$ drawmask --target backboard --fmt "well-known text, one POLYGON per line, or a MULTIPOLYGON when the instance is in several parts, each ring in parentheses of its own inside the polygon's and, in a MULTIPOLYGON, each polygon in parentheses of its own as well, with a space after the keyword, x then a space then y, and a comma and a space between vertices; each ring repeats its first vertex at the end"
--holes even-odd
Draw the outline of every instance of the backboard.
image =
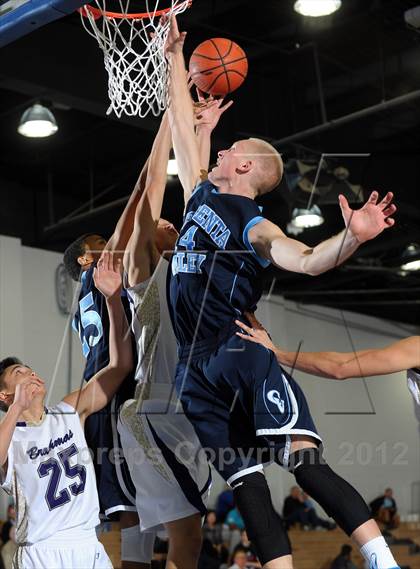
POLYGON ((63 17, 74 12, 79 7, 86 3, 86 0, 0 0, 0 48, 48 23, 63 17))

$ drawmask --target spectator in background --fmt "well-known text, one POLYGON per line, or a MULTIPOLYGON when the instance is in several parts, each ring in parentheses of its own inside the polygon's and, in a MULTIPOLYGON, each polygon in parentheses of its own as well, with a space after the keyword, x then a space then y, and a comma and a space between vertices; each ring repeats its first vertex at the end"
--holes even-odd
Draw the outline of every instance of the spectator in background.
POLYGON ((307 495, 303 494, 300 488, 295 486, 290 489, 290 495, 285 499, 283 507, 283 516, 287 530, 296 523, 300 524, 301 528, 308 529, 314 529, 319 526, 328 529, 334 529, 336 526, 328 521, 319 518, 313 505, 310 501, 307 495), (305 505, 305 496, 306 496, 307 503, 305 505))
POLYGON ((7 511, 7 521, 3 525, 1 533, 1 539, 3 543, 1 547, 1 558, 4 568, 5 569, 12 569, 13 565, 13 559, 17 548, 15 536, 15 523, 16 513, 14 505, 9 505, 7 511))
POLYGON ((4 545, 9 541, 10 537, 10 532, 13 527, 15 523, 16 513, 14 505, 10 503, 7 510, 7 521, 3 524, 1 532, 1 540, 4 545))
POLYGON ((204 538, 198 564, 199 569, 219 569, 221 565, 221 562, 219 554, 215 546, 208 539, 204 538))
POLYGON ((227 515, 234 507, 234 501, 233 492, 228 485, 225 489, 218 497, 216 508, 216 515, 218 523, 224 523, 227 515))
POLYGON ((236 507, 228 513, 226 519, 226 523, 229 527, 230 531, 230 538, 229 551, 233 552, 236 546, 241 540, 241 531, 245 529, 244 520, 236 507))
POLYGON ((226 563, 228 559, 229 554, 230 536, 231 538, 229 527, 225 524, 217 523, 216 514, 214 510, 208 510, 203 528, 203 539, 209 541, 217 551, 221 563, 226 563))
POLYGON ((247 558, 248 566, 251 562, 253 566, 254 564, 259 566, 258 559, 255 553, 249 540, 245 528, 241 533, 241 537, 240 541, 236 546, 233 551, 232 558, 233 559, 237 551, 241 550, 245 552, 247 558))
POLYGON ((299 523, 302 528, 306 525, 309 525, 307 517, 305 513, 305 507, 304 502, 300 488, 294 485, 290 490, 290 494, 285 499, 283 506, 283 516, 286 527, 287 530, 296 523, 299 523))
POLYGON ((319 517, 316 512, 315 506, 306 493, 302 491, 302 497, 305 508, 305 512, 307 513, 309 523, 312 528, 321 527, 329 530, 333 530, 337 527, 335 522, 330 522, 319 517))
POLYGON ((232 563, 233 563, 229 569, 246 569, 247 567, 247 555, 245 551, 241 549, 238 549, 234 554, 232 557, 232 563))
POLYGON ((386 488, 384 495, 378 497, 369 504, 372 513, 372 517, 386 525, 386 529, 394 529, 398 527, 400 522, 400 518, 397 512, 397 505, 393 495, 393 490, 390 488, 386 488))
POLYGON ((226 523, 232 531, 233 530, 237 530, 241 531, 245 529, 245 524, 243 519, 238 509, 235 506, 228 514, 226 518, 226 523))
POLYGON ((357 569, 355 565, 352 563, 351 558, 352 547, 349 545, 343 545, 340 553, 334 560, 331 565, 330 569, 357 569))
POLYGON ((203 528, 203 538, 209 540, 214 546, 219 546, 228 542, 230 536, 229 532, 229 528, 225 525, 217 522, 216 513, 214 510, 209 510, 206 516, 205 521, 203 528))

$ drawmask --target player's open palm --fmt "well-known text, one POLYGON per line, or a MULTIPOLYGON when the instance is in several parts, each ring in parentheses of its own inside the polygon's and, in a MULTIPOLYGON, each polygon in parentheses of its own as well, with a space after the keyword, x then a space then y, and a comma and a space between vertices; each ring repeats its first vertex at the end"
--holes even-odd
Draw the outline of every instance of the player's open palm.
POLYGON ((195 115, 195 125, 201 128, 205 128, 212 131, 217 125, 221 116, 233 103, 233 101, 229 101, 223 105, 224 99, 222 98, 214 100, 212 96, 205 98, 202 92, 198 89, 197 90, 198 102, 194 105, 195 115))
POLYGON ((121 270, 121 258, 109 251, 104 251, 94 271, 93 277, 96 288, 107 298, 110 298, 121 294, 122 281, 121 270))
POLYGON ((349 206, 347 199, 340 194, 339 200, 341 209, 345 224, 360 243, 365 242, 374 238, 381 233, 384 229, 392 227, 396 221, 391 217, 395 212, 397 208, 392 202, 394 196, 390 191, 378 204, 379 194, 375 190, 371 195, 369 199, 361 209, 357 210, 352 210, 349 206))

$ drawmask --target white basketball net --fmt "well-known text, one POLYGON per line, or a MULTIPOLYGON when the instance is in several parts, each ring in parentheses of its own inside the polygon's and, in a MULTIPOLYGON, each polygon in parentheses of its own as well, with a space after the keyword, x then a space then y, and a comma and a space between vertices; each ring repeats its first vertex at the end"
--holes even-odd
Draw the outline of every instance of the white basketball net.
MULTIPOLYGON (((170 25, 168 20, 162 25, 160 16, 155 15, 159 8, 159 0, 144 0, 145 6, 144 12, 149 12, 149 17, 140 19, 106 17, 106 0, 94 0, 91 5, 97 7, 103 15, 96 20, 92 12, 85 8, 81 17, 83 25, 88 33, 97 39, 98 43, 104 54, 105 68, 108 74, 108 95, 111 102, 106 114, 113 112, 119 117, 124 113, 129 116, 145 117, 151 111, 156 117, 166 108, 167 94, 167 64, 164 53, 164 48, 170 25)), ((176 15, 185 11, 190 4, 190 0, 172 0, 168 13, 176 15)), ((121 14, 130 14, 130 0, 118 0, 121 14)))

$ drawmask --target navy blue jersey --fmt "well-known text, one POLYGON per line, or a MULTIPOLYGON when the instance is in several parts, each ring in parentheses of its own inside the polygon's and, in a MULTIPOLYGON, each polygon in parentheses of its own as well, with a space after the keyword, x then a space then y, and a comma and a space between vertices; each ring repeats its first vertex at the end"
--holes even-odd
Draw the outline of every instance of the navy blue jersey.
MULTIPOLYGON (((105 297, 96 288, 93 279, 94 266, 93 266, 82 274, 78 306, 73 319, 73 328, 78 333, 82 346, 83 355, 86 359, 86 364, 83 376, 84 380, 88 381, 99 371, 109 364, 109 319, 105 297)), ((124 290, 122 300, 127 316, 129 323, 131 320, 131 314, 128 299, 124 290)))
POLYGON ((246 197, 232 194, 220 193, 210 181, 206 180, 197 186, 187 205, 184 221, 172 260, 169 288, 171 315, 178 341, 181 346, 195 342, 205 341, 218 336, 222 330, 229 328, 235 319, 246 310, 254 309, 261 295, 260 271, 270 263, 257 255, 248 239, 248 232, 253 226, 263 220, 260 210, 255 201, 246 197))

